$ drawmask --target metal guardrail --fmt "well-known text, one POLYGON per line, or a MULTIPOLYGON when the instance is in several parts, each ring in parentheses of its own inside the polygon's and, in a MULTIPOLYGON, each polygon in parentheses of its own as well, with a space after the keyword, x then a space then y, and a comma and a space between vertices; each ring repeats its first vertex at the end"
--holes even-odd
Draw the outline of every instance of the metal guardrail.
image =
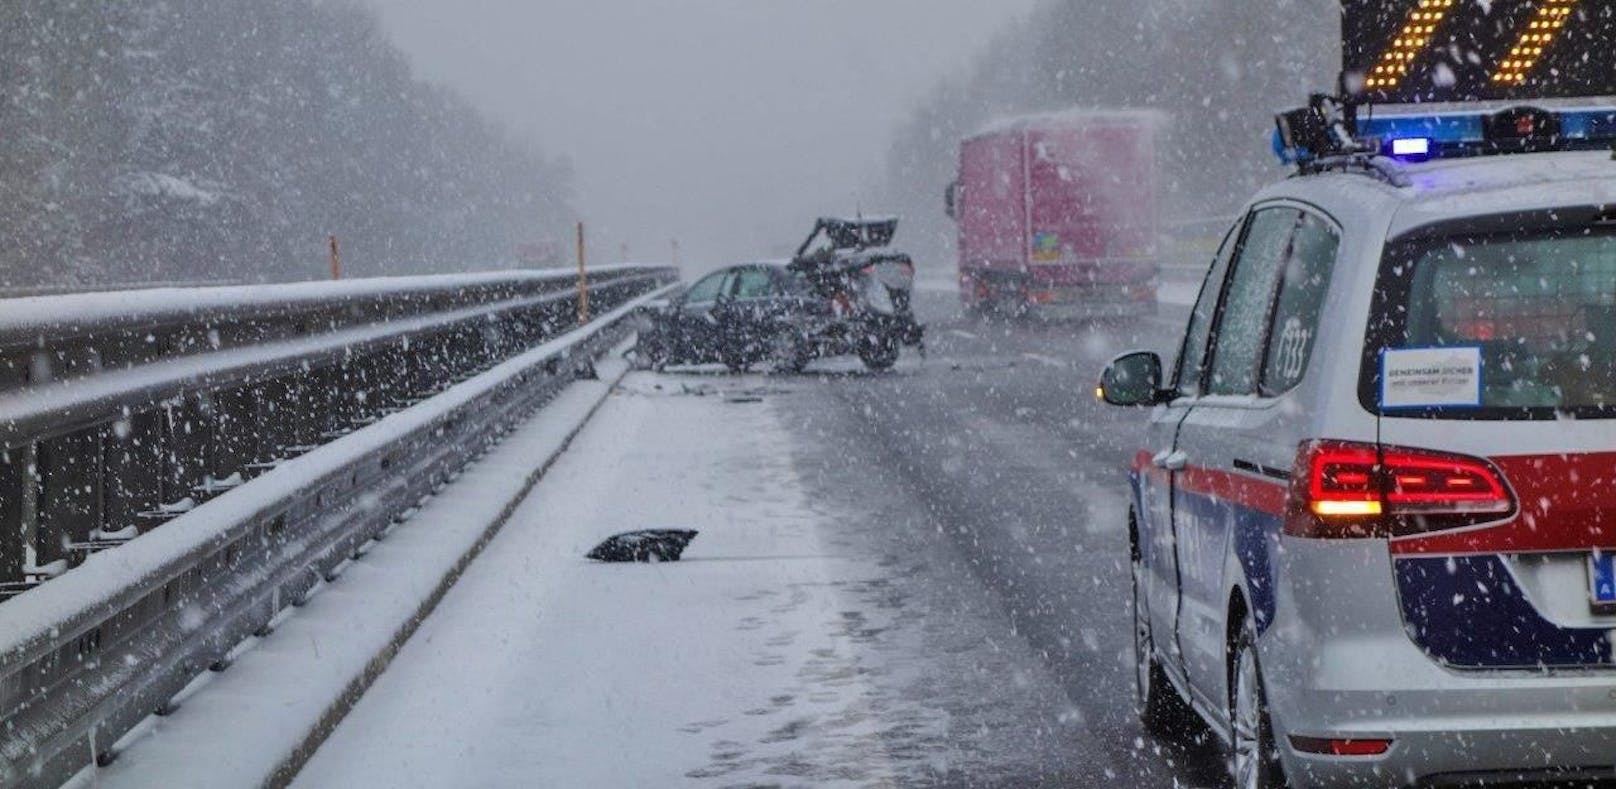
POLYGON ((99 282, 91 285, 0 285, 0 299, 71 294, 93 292, 127 291, 146 290, 161 288, 195 288, 240 285, 240 280, 181 280, 111 283, 99 282))
MULTIPOLYGON (((58 573, 96 550, 148 530, 260 471, 439 389, 573 323, 576 303, 573 274, 559 271, 362 280, 269 286, 158 290, 21 299, 0 302, 0 597, 58 573)), ((592 275, 598 301, 617 298, 671 277, 666 269, 606 266, 592 275)))
POLYGON ((395 522, 571 378, 573 363, 598 353, 622 334, 631 305, 675 279, 671 268, 617 267, 592 273, 590 301, 609 314, 576 331, 572 275, 516 274, 346 283, 323 294, 304 286, 210 289, 178 300, 137 293, 124 313, 85 297, 54 297, 56 305, 0 303, 0 356, 14 365, 26 350, 31 377, 47 364, 49 376, 0 389, 0 532, 26 535, 32 550, 0 555, 15 577, 47 563, 78 566, 0 605, 0 786, 54 786, 116 753, 110 745, 209 667, 223 667, 232 646, 270 626, 272 618, 395 522), (103 348, 123 349, 97 364, 72 365, 103 348), (33 553, 32 567, 18 567, 24 553, 33 553))

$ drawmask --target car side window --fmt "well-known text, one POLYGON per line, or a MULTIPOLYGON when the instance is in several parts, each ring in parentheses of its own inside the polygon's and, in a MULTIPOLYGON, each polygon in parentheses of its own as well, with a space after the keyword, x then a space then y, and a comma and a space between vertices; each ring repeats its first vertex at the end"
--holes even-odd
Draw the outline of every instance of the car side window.
POLYGON ((764 269, 756 267, 747 267, 736 272, 736 283, 733 293, 733 297, 739 300, 765 298, 773 295, 773 284, 768 272, 764 269))
POLYGON ((1318 331, 1320 315, 1340 241, 1337 231, 1323 219, 1304 212, 1291 244, 1291 250, 1283 267, 1273 318, 1270 324, 1260 392, 1265 396, 1276 396, 1290 390, 1300 383, 1304 375, 1318 331))
POLYGON ((813 287, 806 274, 794 268, 777 270, 780 288, 783 293, 790 295, 812 295, 813 287))
POLYGON ((1299 212, 1293 208, 1277 207, 1255 211, 1234 260, 1222 307, 1219 313, 1212 340, 1211 375, 1207 390, 1209 394, 1251 394, 1256 392, 1259 361, 1264 347, 1264 334, 1278 281, 1292 237, 1299 219, 1299 212))
POLYGON ((1230 260, 1244 224, 1243 220, 1229 231, 1212 262, 1190 317, 1175 373, 1173 389, 1178 396, 1195 396, 1200 394, 1209 337, 1230 260))
POLYGON ((684 301, 688 304, 707 304, 717 300, 721 287, 729 273, 728 271, 721 271, 709 275, 699 280, 686 291, 684 301))

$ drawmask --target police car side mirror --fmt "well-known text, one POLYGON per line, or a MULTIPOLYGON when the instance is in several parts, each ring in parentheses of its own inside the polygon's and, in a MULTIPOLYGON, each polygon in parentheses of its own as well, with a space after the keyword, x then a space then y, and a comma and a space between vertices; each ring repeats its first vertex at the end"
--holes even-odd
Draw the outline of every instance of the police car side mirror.
POLYGON ((1156 353, 1148 351, 1135 351, 1116 356, 1103 371, 1096 395, 1107 404, 1123 406, 1147 406, 1165 402, 1168 394, 1161 388, 1162 376, 1162 361, 1156 353))

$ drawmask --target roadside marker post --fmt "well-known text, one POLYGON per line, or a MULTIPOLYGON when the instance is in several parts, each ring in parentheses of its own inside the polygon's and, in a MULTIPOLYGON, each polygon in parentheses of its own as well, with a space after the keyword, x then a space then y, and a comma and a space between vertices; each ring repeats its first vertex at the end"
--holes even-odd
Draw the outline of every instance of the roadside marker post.
POLYGON ((589 297, 587 285, 585 239, 585 227, 583 222, 578 222, 577 227, 578 295, 578 322, 580 326, 587 324, 589 320, 589 297))

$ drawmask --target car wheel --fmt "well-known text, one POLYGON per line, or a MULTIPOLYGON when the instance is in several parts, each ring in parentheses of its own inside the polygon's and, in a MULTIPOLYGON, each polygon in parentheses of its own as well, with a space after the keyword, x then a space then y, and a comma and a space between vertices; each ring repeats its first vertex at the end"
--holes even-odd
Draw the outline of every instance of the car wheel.
POLYGON ((1255 626, 1248 617, 1235 646, 1232 661, 1230 697, 1231 742, 1229 766, 1235 789, 1284 789, 1286 785, 1278 760, 1257 653, 1255 626))
POLYGON ((893 366, 899 357, 899 344, 895 339, 885 336, 876 335, 867 337, 859 342, 857 353, 860 359, 868 369, 878 371, 887 369, 893 366))
POLYGON ((781 329, 770 338, 767 361, 770 373, 801 373, 810 360, 810 350, 807 342, 800 332, 793 328, 787 327, 781 329))
POLYGON ((1148 615, 1143 603, 1143 584, 1145 569, 1136 550, 1131 562, 1135 671, 1135 711, 1144 729, 1153 736, 1163 739, 1176 739, 1181 736, 1188 721, 1188 710, 1167 677, 1153 650, 1153 637, 1148 615))

